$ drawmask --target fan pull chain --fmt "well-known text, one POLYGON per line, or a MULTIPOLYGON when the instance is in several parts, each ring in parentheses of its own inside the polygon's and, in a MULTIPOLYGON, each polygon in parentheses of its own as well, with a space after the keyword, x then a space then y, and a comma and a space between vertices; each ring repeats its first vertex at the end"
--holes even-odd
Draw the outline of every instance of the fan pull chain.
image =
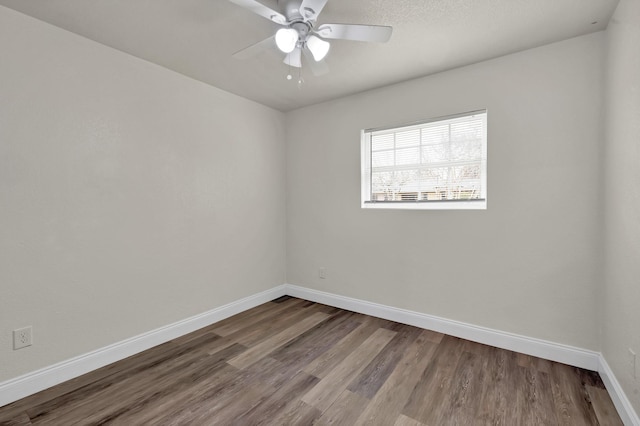
POLYGON ((286 77, 286 79, 290 81, 293 78, 291 72, 291 57, 289 56, 287 56, 288 60, 288 73, 286 77))
POLYGON ((302 68, 301 66, 298 70, 298 79, 297 83, 298 89, 301 89, 304 83, 304 80, 301 74, 301 70, 302 68))

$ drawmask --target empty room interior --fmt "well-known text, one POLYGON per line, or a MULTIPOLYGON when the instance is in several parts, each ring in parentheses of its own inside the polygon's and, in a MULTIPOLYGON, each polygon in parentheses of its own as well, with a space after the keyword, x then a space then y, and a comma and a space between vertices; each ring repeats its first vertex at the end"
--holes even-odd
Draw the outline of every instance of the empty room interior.
POLYGON ((617 424, 640 426, 640 0, 544 0, 531 2, 450 0, 198 0, 172 1, 0 0, 0 424, 397 424, 617 424))

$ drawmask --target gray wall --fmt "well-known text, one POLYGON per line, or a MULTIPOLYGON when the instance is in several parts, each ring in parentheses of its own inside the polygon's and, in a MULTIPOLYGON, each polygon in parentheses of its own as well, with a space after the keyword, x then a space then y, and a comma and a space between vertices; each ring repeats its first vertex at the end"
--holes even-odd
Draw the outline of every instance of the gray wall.
POLYGON ((640 0, 621 0, 607 30, 608 57, 607 62, 607 109, 605 151, 605 244, 606 252, 605 285, 603 291, 602 352, 636 411, 640 414, 640 50, 638 46, 640 39, 640 0), (633 370, 629 360, 628 348, 633 349, 637 355, 637 378, 633 378, 633 370))
POLYGON ((627 348, 640 352, 640 285, 640 197, 640 52, 640 2, 622 0, 607 32, 573 39, 439 74, 282 114, 6 9, 0 8, 0 382, 202 312, 286 282, 602 352, 636 408, 640 412, 639 384, 630 371, 627 348), (481 108, 489 109, 489 206, 487 211, 385 211, 360 209, 360 129, 401 123, 481 108), (11 329, 33 324, 36 344, 20 351, 11 351, 11 329), (318 279, 317 268, 327 267, 327 279, 318 279))
POLYGON ((596 290, 600 282, 600 157, 604 36, 601 32, 287 113, 287 279, 290 283, 556 342, 598 350, 596 290), (409 122, 483 108, 488 108, 488 209, 484 211, 416 211, 364 210, 360 208, 360 130, 409 122), (326 267, 327 279, 318 279, 318 267, 326 267))
POLYGON ((0 382, 208 310, 285 282, 284 116, 280 113, 14 12, 0 6, 0 218, 0 382), (13 352, 10 330, 28 325, 34 325, 34 346, 13 352))

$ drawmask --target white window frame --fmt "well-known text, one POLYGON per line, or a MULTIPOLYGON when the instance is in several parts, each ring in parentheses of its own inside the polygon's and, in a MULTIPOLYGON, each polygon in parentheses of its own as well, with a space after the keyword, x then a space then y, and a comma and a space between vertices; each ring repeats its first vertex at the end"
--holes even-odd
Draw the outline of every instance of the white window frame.
POLYGON ((361 209, 394 209, 417 210, 482 210, 487 209, 487 110, 478 110, 464 113, 434 118, 414 123, 382 128, 370 129, 361 130, 361 209), (371 134, 381 133, 400 132, 413 129, 420 129, 441 122, 450 122, 478 115, 482 116, 484 129, 482 137, 482 158, 480 162, 480 174, 481 190, 480 199, 474 200, 436 200, 404 201, 371 201, 371 177, 372 173, 371 158, 371 134))

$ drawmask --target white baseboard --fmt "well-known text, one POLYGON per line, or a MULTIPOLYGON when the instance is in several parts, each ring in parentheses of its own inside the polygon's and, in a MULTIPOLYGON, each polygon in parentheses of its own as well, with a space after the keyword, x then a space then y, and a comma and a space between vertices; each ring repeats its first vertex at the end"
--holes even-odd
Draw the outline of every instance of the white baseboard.
POLYGON ((0 383, 0 407, 15 401, 112 363, 194 331, 279 297, 286 294, 286 285, 281 285, 186 319, 119 342, 85 354, 24 375, 11 380, 0 383))
POLYGON ((295 297, 389 320, 435 331, 500 348, 514 351, 586 369, 599 372, 619 414, 626 426, 640 426, 640 421, 626 395, 606 361, 600 353, 570 346, 492 329, 389 306, 287 284, 286 289, 286 294, 295 297))
POLYGON ((389 320, 443 333, 481 343, 599 372, 625 425, 640 426, 638 417, 612 371, 600 353, 556 343, 492 329, 362 300, 319 291, 289 284, 284 284, 201 314, 114 344, 10 380, 0 384, 0 407, 53 386, 194 331, 284 295, 288 295, 389 320))
POLYGON ((613 372, 603 356, 601 355, 599 359, 599 366, 598 371, 624 424, 631 426, 640 426, 640 418, 634 409, 613 372))
POLYGON ((347 297, 287 284, 286 289, 287 294, 293 296, 389 320, 435 331, 481 343, 587 369, 597 372, 599 363, 599 353, 570 346, 505 332, 430 315, 347 297))

